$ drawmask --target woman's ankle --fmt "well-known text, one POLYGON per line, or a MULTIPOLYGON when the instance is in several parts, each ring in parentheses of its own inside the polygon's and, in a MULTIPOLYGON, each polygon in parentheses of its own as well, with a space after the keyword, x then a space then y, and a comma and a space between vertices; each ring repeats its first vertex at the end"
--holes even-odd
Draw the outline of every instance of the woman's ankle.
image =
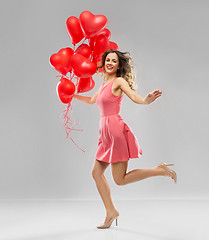
POLYGON ((111 207, 113 208, 106 209, 107 216, 108 215, 109 215, 117 211, 115 208, 116 207, 111 207))
POLYGON ((157 174, 157 176, 166 176, 167 175, 167 171, 166 170, 161 168, 161 167, 158 166, 154 168, 157 174))

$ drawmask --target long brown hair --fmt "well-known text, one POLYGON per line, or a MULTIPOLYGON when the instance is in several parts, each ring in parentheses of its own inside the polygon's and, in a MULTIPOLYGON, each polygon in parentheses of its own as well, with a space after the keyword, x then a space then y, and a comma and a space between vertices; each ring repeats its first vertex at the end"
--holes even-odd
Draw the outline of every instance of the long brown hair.
POLYGON ((104 67, 106 58, 109 53, 116 53, 118 57, 119 61, 119 68, 116 73, 117 77, 122 77, 128 82, 131 89, 135 91, 136 91, 136 84, 135 80, 136 78, 134 73, 133 72, 134 68, 132 64, 134 63, 132 58, 130 57, 130 53, 128 52, 122 52, 117 50, 111 49, 106 51, 105 51, 102 56, 101 65, 97 67, 97 73, 99 73, 100 69, 102 69, 104 67))

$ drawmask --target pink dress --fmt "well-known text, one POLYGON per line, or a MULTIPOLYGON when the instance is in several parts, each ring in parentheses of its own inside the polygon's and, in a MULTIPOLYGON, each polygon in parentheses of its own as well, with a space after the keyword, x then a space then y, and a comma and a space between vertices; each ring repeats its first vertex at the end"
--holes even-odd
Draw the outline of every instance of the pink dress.
POLYGON ((102 87, 100 91, 97 96, 96 103, 98 105, 100 113, 99 134, 98 148, 95 157, 96 159, 101 161, 110 163, 114 163, 122 161, 127 161, 131 158, 139 158, 142 154, 142 150, 139 144, 137 139, 132 131, 128 125, 126 124, 118 113, 120 112, 122 99, 124 95, 120 96, 117 96, 112 93, 112 86, 117 77, 110 82, 102 87))

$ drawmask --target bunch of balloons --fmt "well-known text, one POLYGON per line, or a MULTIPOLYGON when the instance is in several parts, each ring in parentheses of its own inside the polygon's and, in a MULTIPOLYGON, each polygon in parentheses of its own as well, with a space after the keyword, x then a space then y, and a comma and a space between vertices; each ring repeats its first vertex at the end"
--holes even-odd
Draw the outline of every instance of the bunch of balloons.
MULTIPOLYGON (((72 111, 71 101, 76 90, 78 91, 75 93, 80 93, 89 91, 93 89, 95 85, 95 83, 92 77, 97 71, 97 67, 101 62, 101 56, 106 50, 111 49, 118 50, 118 46, 116 43, 109 41, 111 34, 110 30, 106 28, 108 20, 104 15, 95 15, 88 11, 83 11, 78 18, 74 16, 69 17, 66 22, 66 27, 68 35, 73 45, 73 48, 68 47, 60 49, 57 53, 52 54, 50 58, 50 63, 52 67, 62 75, 57 85, 57 94, 62 103, 69 104, 67 108, 64 112, 64 124, 66 133, 68 137, 71 130, 79 130, 72 127, 72 121, 68 115, 70 107, 72 111), (80 46, 75 46, 83 39, 84 39, 80 46), (88 44, 83 42, 88 38, 88 44), (68 72, 71 76, 67 77, 68 72), (75 79, 75 83, 71 81, 75 79)), ((75 143, 71 137, 71 140, 75 143)), ((103 72, 102 68, 100 71, 103 72)))

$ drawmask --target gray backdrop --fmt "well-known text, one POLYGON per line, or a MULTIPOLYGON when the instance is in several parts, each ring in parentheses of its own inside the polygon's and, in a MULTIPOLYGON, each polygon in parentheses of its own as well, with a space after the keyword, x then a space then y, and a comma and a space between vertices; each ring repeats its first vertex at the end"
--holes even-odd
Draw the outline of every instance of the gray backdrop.
MULTIPOLYGON (((164 0, 100 1, 93 0, 83 1, 64 0, 54 1, 45 0, 33 1, 16 1, 0 0, 1 50, 1 80, 0 95, 1 99, 0 160, 0 198, 41 198, 100 199, 91 173, 99 135, 99 111, 97 105, 89 105, 75 99, 72 102, 74 120, 79 122, 78 128, 83 132, 73 131, 71 135, 76 143, 83 149, 85 153, 78 149, 69 138, 65 139, 66 135, 59 115, 66 107, 57 97, 56 88, 59 78, 55 77, 60 74, 49 65, 49 57, 60 49, 66 47, 73 47, 67 34, 65 23, 68 17, 73 16, 79 17, 81 12, 87 10, 96 15, 102 14, 106 16, 108 20, 107 28, 112 32, 111 40, 117 43, 120 51, 129 51, 135 62, 136 66, 138 92, 142 97, 156 89, 162 90, 163 95, 150 105, 146 106, 136 104, 124 95, 121 113, 122 117, 134 132, 144 152, 140 159, 130 159, 128 170, 136 168, 151 168, 162 162, 175 163, 174 168, 178 175, 178 182, 176 186, 171 179, 162 177, 151 178, 124 186, 117 186, 113 180, 110 166, 105 173, 111 188, 113 198, 119 199, 166 198, 208 198, 208 166, 208 124, 209 120, 208 107, 208 75, 209 53, 208 49, 209 35, 208 29, 209 13, 209 1, 164 0)), ((81 95, 88 96, 93 96, 103 81, 95 74, 93 78, 97 84, 94 89, 81 95)))

